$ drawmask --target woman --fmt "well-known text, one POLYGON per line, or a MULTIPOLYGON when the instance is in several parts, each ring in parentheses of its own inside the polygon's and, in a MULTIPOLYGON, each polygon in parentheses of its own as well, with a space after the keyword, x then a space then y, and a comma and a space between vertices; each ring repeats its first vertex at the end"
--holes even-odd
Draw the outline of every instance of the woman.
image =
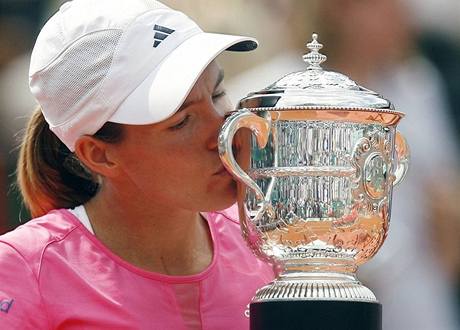
POLYGON ((185 15, 152 0, 76 0, 65 4, 44 26, 33 50, 30 69, 30 87, 41 107, 34 113, 27 128, 18 163, 19 184, 26 204, 36 218, 0 238, 0 328, 8 329, 243 329, 248 327, 247 306, 256 289, 273 278, 271 267, 257 260, 243 243, 234 213, 229 207, 235 202, 236 188, 231 176, 224 170, 217 153, 217 136, 225 112, 231 109, 223 85, 223 73, 213 59, 224 50, 252 50, 258 45, 251 38, 205 33, 185 15))

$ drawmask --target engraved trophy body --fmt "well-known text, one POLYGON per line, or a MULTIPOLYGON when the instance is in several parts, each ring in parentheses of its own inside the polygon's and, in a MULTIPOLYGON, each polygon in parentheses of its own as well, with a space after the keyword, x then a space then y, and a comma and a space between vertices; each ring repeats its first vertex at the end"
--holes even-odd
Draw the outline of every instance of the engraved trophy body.
POLYGON ((279 273, 273 282, 258 290, 251 305, 251 329, 303 328, 292 319, 298 318, 312 329, 332 329, 341 326, 346 329, 381 329, 381 308, 373 292, 356 279, 357 267, 371 258, 383 244, 389 228, 392 192, 393 187, 402 180, 408 168, 409 158, 408 146, 396 127, 403 114, 396 111, 390 102, 374 92, 358 85, 347 77, 339 73, 323 70, 320 65, 327 58, 319 52, 322 47, 314 33, 312 42, 307 45, 311 52, 303 56, 308 65, 307 70, 287 75, 262 91, 250 94, 239 103, 238 109, 227 118, 219 136, 219 154, 225 166, 238 182, 238 202, 240 222, 243 235, 249 246, 257 256, 276 265, 279 273))

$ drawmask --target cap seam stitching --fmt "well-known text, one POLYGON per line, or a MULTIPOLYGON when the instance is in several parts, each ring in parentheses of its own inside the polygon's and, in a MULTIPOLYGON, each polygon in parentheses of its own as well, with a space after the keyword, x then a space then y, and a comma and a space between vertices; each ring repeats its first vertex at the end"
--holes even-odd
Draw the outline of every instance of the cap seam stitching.
MULTIPOLYGON (((124 30, 121 36, 113 53, 112 59, 109 66, 107 73, 99 83, 99 87, 98 87, 94 96, 93 95, 94 102, 98 101, 102 106, 106 107, 108 106, 107 101, 101 98, 100 91, 108 77, 114 60, 116 56, 119 45, 125 31, 124 30)), ((130 95, 148 78, 150 74, 153 70, 151 70, 146 76, 145 78, 141 80, 129 94, 116 106, 114 110, 106 120, 105 118, 105 122, 114 114, 119 107, 126 99, 130 95)), ((65 121, 58 124, 54 125, 49 124, 50 128, 59 128, 65 125, 73 120, 76 117, 74 116, 65 121)), ((159 66, 180 44, 179 44, 167 55, 157 64, 159 66)), ((192 37, 201 33, 205 33, 198 28, 196 33, 193 34, 189 37, 192 37)))
MULTIPOLYGON (((176 10, 163 8, 148 10, 136 16, 123 30, 123 32, 114 50, 111 62, 107 73, 101 81, 100 83, 100 87, 95 95, 95 99, 102 101, 103 105, 107 107, 107 102, 100 97, 100 92, 104 85, 107 79, 111 72, 113 61, 119 54, 119 48, 123 38, 124 38, 125 34, 136 21, 140 17, 149 13, 153 11, 160 12, 173 12, 181 14, 185 16, 189 19, 186 15, 176 10)), ((146 80, 152 71, 150 71, 130 93, 130 94, 123 99, 116 107, 111 114, 107 119, 111 119, 110 118, 124 101, 130 95, 138 88, 141 83, 146 80)), ((157 66, 161 64, 168 56, 171 52, 161 60, 157 65, 157 66)), ((202 30, 195 24, 198 29, 202 30)), ((177 45, 173 50, 177 48, 177 45)))
MULTIPOLYGON (((147 79, 148 79, 151 73, 165 61, 174 50, 178 48, 181 44, 187 40, 189 39, 187 38, 182 43, 178 44, 175 48, 171 50, 171 52, 166 55, 161 61, 157 63, 157 66, 150 71, 149 72, 145 77, 145 78, 140 81, 130 92, 117 106, 112 114, 109 118, 113 115, 116 111, 124 102, 130 95, 134 93, 141 84, 147 79)), ((193 37, 201 33, 205 33, 202 31, 198 31, 197 33, 190 35, 190 37, 189 38, 193 37)))
MULTIPOLYGON (((74 43, 84 37, 93 33, 105 31, 111 31, 113 30, 117 31, 122 31, 122 36, 128 27, 129 28, 138 17, 144 15, 149 12, 154 11, 177 11, 170 9, 162 8, 158 8, 156 9, 151 9, 144 11, 133 17, 129 23, 123 28, 110 28, 98 29, 85 34, 72 41, 72 42, 66 45, 65 46, 63 50, 58 54, 47 64, 36 71, 32 76, 42 71, 48 67, 64 52, 74 43)), ((63 33, 62 24, 60 24, 60 33, 63 37, 63 33)), ((61 19, 62 21, 62 16, 61 19)))
POLYGON ((72 42, 67 44, 63 50, 53 57, 50 61, 50 62, 34 72, 34 73, 30 75, 31 78, 37 74, 41 73, 43 71, 53 65, 60 56, 64 53, 74 44, 78 41, 85 37, 89 36, 89 35, 105 31, 123 31, 122 29, 118 29, 112 28, 114 29, 105 29, 95 30, 85 34, 72 41, 72 42))
MULTIPOLYGON (((123 39, 126 35, 126 33, 137 20, 140 17, 154 11, 166 12, 171 11, 170 9, 160 8, 155 9, 147 10, 137 15, 123 28, 122 33, 113 52, 111 61, 106 74, 100 82, 98 87, 94 96, 94 100, 100 103, 104 107, 108 107, 107 101, 101 97, 101 91, 103 88, 107 79, 111 72, 114 59, 118 56, 121 42, 122 43, 123 39)), ((107 118, 104 119, 104 124, 114 114, 116 110, 122 102, 120 102, 107 118)), ((64 125, 72 120, 74 118, 69 118, 68 120, 54 127, 58 127, 64 125)), ((75 143, 75 141, 72 142, 75 143)))

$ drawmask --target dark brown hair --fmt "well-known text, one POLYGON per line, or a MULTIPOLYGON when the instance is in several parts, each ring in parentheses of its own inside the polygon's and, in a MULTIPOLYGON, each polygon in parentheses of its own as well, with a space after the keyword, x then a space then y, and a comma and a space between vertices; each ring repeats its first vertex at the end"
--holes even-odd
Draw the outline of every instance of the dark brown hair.
MULTIPOLYGON (((91 199, 98 192, 98 184, 95 176, 86 169, 78 159, 58 138, 49 128, 40 108, 34 111, 29 121, 21 143, 17 167, 18 185, 25 204, 33 217, 41 216, 53 209, 60 208, 71 208, 84 203, 91 199)), ((108 143, 116 143, 122 140, 122 125, 108 122, 93 136, 108 143)))

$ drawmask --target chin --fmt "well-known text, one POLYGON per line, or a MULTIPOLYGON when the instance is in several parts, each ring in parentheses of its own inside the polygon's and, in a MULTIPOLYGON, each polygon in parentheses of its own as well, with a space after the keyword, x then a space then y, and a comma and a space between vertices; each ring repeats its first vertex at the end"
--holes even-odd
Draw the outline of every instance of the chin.
POLYGON ((226 209, 236 203, 236 185, 232 185, 231 189, 228 189, 228 191, 222 191, 210 193, 208 200, 206 202, 206 210, 202 210, 206 212, 218 211, 226 209))

